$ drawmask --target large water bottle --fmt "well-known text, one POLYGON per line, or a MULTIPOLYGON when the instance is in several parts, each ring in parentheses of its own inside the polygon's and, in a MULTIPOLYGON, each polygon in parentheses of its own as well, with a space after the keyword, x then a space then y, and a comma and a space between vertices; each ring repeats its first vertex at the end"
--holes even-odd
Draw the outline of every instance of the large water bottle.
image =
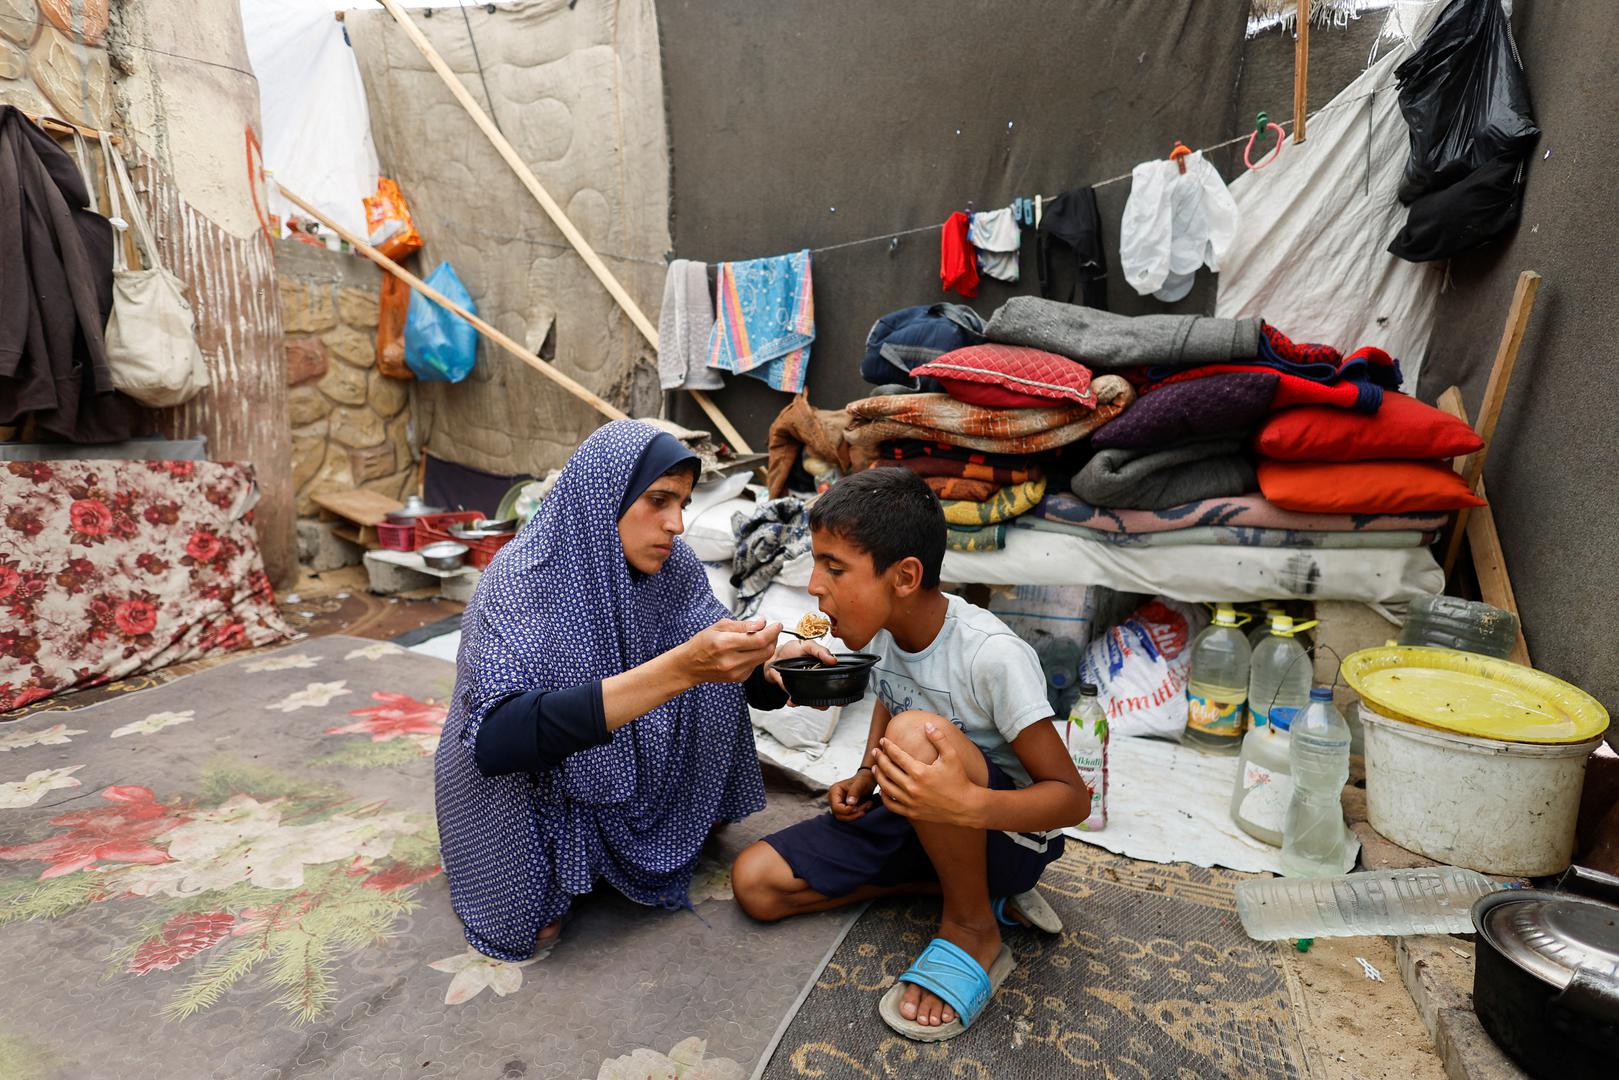
POLYGON ((1290 730, 1293 792, 1284 823, 1281 861, 1283 873, 1290 876, 1317 877, 1341 874, 1347 837, 1340 798, 1349 773, 1350 732, 1346 723, 1333 704, 1331 688, 1318 686, 1310 691, 1308 708, 1294 720, 1290 730))
POLYGON ((1430 868, 1386 870, 1328 877, 1255 879, 1239 883, 1235 890, 1236 907, 1244 930, 1252 939, 1267 940, 1345 936, 1470 933, 1476 931, 1469 912, 1475 899, 1503 887, 1471 869, 1443 866, 1430 868))
POLYGON ((1251 728, 1269 724, 1272 710, 1282 710, 1289 723, 1308 705, 1312 681, 1313 667, 1304 648, 1294 635, 1317 625, 1316 621, 1296 624, 1287 614, 1277 613, 1271 615, 1269 633, 1253 651, 1248 688, 1248 708, 1251 728))
POLYGON ((1238 752, 1245 725, 1244 707, 1247 697, 1251 648, 1239 625, 1235 610, 1228 606, 1219 606, 1213 623, 1199 634, 1193 643, 1188 678, 1188 719, 1183 741, 1218 753, 1233 754, 1238 752))
POLYGON ((1043 635, 1036 642, 1035 649, 1047 681, 1047 696, 1055 717, 1066 718, 1079 695, 1079 667, 1084 649, 1074 638, 1057 635, 1043 635))
POLYGON ((1289 729, 1292 714, 1279 709, 1272 713, 1272 722, 1263 726, 1252 727, 1243 738, 1238 770, 1231 801, 1230 812, 1234 822, 1245 832, 1263 842, 1279 848, 1282 844, 1285 818, 1292 796, 1291 741, 1289 729))
POLYGON ((1285 613, 1285 609, 1279 601, 1267 600, 1260 603, 1261 613, 1259 618, 1255 620, 1255 626, 1249 630, 1247 634, 1251 647, 1256 649, 1265 640, 1269 633, 1271 621, 1275 616, 1285 613))

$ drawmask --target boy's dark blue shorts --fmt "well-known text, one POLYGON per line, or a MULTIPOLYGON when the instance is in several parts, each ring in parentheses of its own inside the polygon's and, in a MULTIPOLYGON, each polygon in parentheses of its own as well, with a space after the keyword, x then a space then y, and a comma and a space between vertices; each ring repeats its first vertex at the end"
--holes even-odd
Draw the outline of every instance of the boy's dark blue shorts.
MULTIPOLYGON (((786 861, 796 877, 805 881, 814 891, 828 897, 843 897, 863 885, 890 886, 938 881, 937 874, 909 819, 882 806, 880 796, 873 796, 874 807, 852 822, 840 822, 829 812, 763 838, 786 861)), ((1034 887, 1046 866, 1062 854, 1065 840, 1059 834, 1047 840, 1036 834, 1012 834, 989 830, 986 841, 987 877, 991 897, 1016 895, 1034 887)), ((1011 790, 1019 786, 1004 770, 986 758, 992 790, 1011 790)))

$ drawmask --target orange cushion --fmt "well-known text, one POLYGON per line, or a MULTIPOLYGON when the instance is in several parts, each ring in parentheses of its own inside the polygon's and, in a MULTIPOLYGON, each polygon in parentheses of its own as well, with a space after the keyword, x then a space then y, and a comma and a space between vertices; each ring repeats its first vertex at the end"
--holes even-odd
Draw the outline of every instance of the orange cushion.
POLYGON ((1255 449, 1266 458, 1296 461, 1355 461, 1389 459, 1425 459, 1448 458, 1474 453, 1484 443, 1467 423, 1405 394, 1386 393, 1380 410, 1370 415, 1333 407, 1309 406, 1284 410, 1271 415, 1255 438, 1255 449))
POLYGON ((1472 493, 1458 474, 1442 462, 1393 460, 1336 463, 1290 462, 1261 459, 1258 468, 1258 479, 1264 498, 1284 509, 1303 512, 1363 514, 1387 514, 1445 510, 1484 505, 1484 501, 1472 493))

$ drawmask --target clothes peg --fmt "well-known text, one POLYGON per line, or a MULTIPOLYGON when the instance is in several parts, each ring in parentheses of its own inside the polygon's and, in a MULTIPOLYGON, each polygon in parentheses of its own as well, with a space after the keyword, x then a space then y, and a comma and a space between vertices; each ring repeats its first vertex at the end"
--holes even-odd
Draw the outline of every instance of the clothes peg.
POLYGON ((1184 174, 1186 170, 1185 158, 1190 155, 1193 151, 1184 145, 1181 141, 1177 140, 1169 156, 1177 165, 1180 173, 1184 174))
POLYGON ((1244 153, 1244 161, 1249 170, 1257 170, 1274 161, 1281 151, 1285 137, 1285 132, 1280 125, 1270 122, 1266 111, 1257 113, 1255 130, 1248 141, 1244 153), (1252 160, 1251 155, 1256 143, 1267 130, 1273 131, 1275 136, 1275 145, 1271 153, 1256 165, 1252 160))

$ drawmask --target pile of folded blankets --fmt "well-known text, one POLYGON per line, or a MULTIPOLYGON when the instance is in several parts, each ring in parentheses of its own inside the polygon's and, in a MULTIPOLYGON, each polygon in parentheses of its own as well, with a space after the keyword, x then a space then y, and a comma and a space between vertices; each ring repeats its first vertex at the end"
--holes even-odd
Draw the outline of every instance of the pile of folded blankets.
MULTIPOLYGON (((1480 503, 1444 460, 1478 450, 1481 442, 1466 424, 1399 392, 1399 362, 1375 347, 1343 355, 1329 346, 1299 344, 1258 318, 1222 319, 1193 315, 1122 316, 1075 304, 1020 296, 1007 301, 986 323, 969 307, 944 303, 905 309, 880 319, 869 337, 861 374, 879 389, 840 412, 815 413, 801 400, 789 409, 798 429, 825 437, 820 453, 843 468, 905 467, 921 475, 943 501, 954 551, 993 551, 1005 546, 1009 526, 1062 532, 1100 542, 1134 546, 1205 544, 1299 548, 1414 547, 1430 543, 1451 510, 1480 503)), ((785 476, 772 430, 772 473, 785 476)))
POLYGON ((1198 543, 1275 547, 1414 547, 1430 543, 1451 510, 1480 503, 1444 459, 1478 450, 1481 442, 1467 424, 1401 393, 1399 361, 1371 346, 1344 356, 1330 346, 1299 344, 1260 319, 1221 319, 1179 315, 1123 316, 1035 298, 1014 298, 997 311, 984 330, 989 339, 1047 351, 1128 379, 1138 396, 1129 410, 1090 435, 1091 456, 1074 473, 1067 493, 1050 493, 1023 524, 1120 544, 1149 546, 1198 543))
POLYGON ((861 373, 880 388, 876 395, 850 404, 844 437, 854 449, 876 458, 875 466, 908 468, 922 477, 943 502, 952 550, 989 551, 1005 547, 1008 526, 1040 505, 1048 493, 1050 466, 1060 453, 1120 416, 1136 396, 1128 381, 1112 374, 1093 379, 1089 368, 1066 357, 1037 349, 987 341, 978 314, 960 305, 939 304, 900 311, 879 321, 870 334, 861 373))

